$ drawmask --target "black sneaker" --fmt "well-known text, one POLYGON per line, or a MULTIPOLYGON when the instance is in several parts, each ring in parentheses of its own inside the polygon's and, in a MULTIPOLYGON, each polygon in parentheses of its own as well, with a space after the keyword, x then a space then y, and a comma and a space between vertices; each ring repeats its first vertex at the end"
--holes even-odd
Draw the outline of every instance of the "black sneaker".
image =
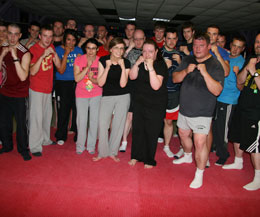
POLYGON ((9 152, 10 152, 14 149, 10 148, 12 149, 1 148, 0 150, 0 154, 6 153, 9 152))
POLYGON ((42 153, 40 152, 36 152, 31 154, 36 157, 41 157, 42 155, 42 153))
POLYGON ((24 161, 28 161, 31 160, 31 157, 29 153, 24 153, 23 155, 22 153, 22 158, 23 156, 24 161))
POLYGON ((227 160, 227 158, 223 159, 224 158, 219 158, 215 163, 215 165, 219 166, 223 166, 227 160))

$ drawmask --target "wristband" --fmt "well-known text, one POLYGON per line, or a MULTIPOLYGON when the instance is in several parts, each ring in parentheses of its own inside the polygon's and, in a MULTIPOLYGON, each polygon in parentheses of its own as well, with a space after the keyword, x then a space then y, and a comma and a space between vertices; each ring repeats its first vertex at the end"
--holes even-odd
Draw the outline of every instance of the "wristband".
POLYGON ((19 62, 20 60, 18 57, 17 59, 13 59, 13 62, 19 62))

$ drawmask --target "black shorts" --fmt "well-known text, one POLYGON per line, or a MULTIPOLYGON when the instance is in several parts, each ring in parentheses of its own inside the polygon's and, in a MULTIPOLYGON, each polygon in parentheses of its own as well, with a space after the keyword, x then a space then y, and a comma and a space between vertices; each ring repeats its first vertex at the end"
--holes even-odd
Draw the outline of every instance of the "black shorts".
POLYGON ((231 125, 230 125, 228 138, 231 142, 240 144, 240 149, 246 151, 250 153, 260 153, 259 138, 260 130, 260 126, 259 128, 260 121, 250 120, 237 108, 232 118, 231 125))

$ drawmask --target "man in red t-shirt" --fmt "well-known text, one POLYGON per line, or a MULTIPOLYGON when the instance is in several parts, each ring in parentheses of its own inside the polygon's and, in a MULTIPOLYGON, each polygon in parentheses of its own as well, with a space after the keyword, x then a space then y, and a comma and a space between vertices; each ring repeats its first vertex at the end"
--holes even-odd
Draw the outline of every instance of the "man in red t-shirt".
POLYGON ((53 35, 53 30, 51 26, 47 25, 42 27, 39 35, 40 41, 30 48, 30 51, 33 57, 31 62, 30 69, 30 77, 29 100, 29 113, 30 117, 29 132, 29 146, 31 153, 35 156, 42 156, 42 145, 49 145, 54 143, 50 139, 50 131, 52 112, 52 102, 51 95, 53 84, 53 62, 58 69, 61 63, 59 58, 52 43, 53 35))
POLYGON ((15 117, 17 124, 17 131, 16 135, 17 145, 17 149, 25 161, 30 160, 31 158, 28 147, 27 111, 29 82, 28 76, 29 72, 29 67, 31 56, 27 49, 18 42, 22 35, 21 28, 16 24, 9 24, 7 29, 8 31, 7 44, 0 48, 0 121, 0 139, 2 142, 2 147, 0 150, 0 154, 12 151, 13 147, 12 133, 13 131, 13 116, 15 117))

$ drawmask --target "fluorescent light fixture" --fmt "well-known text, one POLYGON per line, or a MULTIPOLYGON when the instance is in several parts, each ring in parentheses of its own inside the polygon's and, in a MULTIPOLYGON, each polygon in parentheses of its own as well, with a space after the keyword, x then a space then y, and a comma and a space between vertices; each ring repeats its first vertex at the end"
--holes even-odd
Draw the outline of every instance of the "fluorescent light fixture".
POLYGON ((153 18, 153 21, 157 21, 170 22, 170 20, 168 19, 157 18, 153 18))
POLYGON ((135 21, 137 19, 135 18, 125 18, 119 17, 119 20, 128 21, 135 21))

